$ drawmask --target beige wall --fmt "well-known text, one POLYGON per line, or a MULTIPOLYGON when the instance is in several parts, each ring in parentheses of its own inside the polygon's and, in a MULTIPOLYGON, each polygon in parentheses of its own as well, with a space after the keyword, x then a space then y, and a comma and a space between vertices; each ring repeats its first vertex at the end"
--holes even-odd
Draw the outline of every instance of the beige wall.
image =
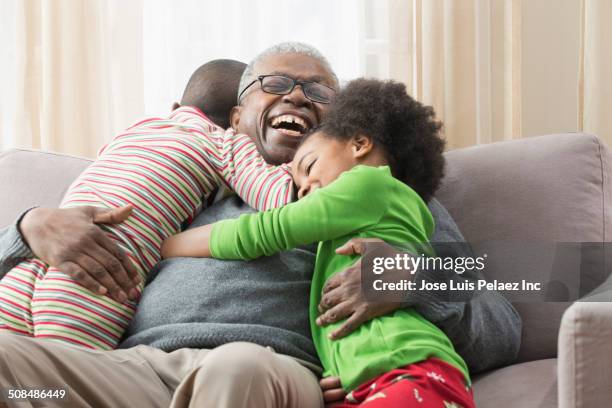
POLYGON ((612 28, 612 0, 585 0, 587 7, 583 11, 585 25, 583 29, 582 56, 584 60, 580 84, 580 89, 584 96, 582 105, 580 110, 581 128, 588 132, 599 134, 603 138, 612 146, 612 28))
POLYGON ((579 129, 578 117, 579 97, 578 91, 581 26, 581 2, 577 0, 535 0, 531 1, 523 1, 522 16, 522 60, 521 64, 522 76, 521 92, 522 105, 521 114, 522 120, 521 129, 522 137, 549 133, 575 131, 579 129))
POLYGON ((403 52, 390 53, 389 76, 406 83, 410 92, 418 99, 433 106, 445 125, 445 135, 450 149, 508 139, 553 133, 583 131, 597 134, 612 145, 612 75, 608 74, 612 65, 612 30, 609 25, 612 20, 612 0, 391 0, 389 49, 401 48, 403 52))

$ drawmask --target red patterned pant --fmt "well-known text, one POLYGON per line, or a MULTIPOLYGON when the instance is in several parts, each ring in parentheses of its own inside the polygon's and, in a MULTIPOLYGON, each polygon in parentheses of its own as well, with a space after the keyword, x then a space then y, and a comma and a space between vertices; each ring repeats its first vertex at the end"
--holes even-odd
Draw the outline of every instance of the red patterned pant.
POLYGON ((374 408, 408 408, 415 407, 426 408, 430 407, 443 408, 475 408, 472 392, 463 375, 459 370, 445 362, 431 357, 427 360, 390 371, 371 380, 349 393, 343 402, 332 404, 330 408, 353 408, 357 407, 374 408))

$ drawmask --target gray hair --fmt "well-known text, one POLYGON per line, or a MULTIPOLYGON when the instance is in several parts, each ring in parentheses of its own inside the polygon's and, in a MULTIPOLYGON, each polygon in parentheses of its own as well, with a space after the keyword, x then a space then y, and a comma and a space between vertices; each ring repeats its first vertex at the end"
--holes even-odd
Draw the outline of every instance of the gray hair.
POLYGON ((259 53, 247 66, 241 77, 237 97, 242 92, 247 85, 255 79, 254 66, 259 62, 267 57, 274 55, 291 54, 302 54, 313 58, 319 61, 330 74, 334 83, 333 84, 335 88, 339 88, 339 81, 329 62, 317 49, 310 45, 298 42, 284 42, 272 46, 259 53))

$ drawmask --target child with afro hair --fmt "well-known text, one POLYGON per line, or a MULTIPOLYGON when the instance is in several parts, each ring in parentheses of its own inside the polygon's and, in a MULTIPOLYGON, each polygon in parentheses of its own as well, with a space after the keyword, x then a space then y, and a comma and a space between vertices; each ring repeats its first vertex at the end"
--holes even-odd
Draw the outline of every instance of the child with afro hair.
POLYGON ((272 210, 220 221, 179 234, 164 242, 164 256, 210 256, 221 259, 252 259, 313 242, 319 242, 311 288, 310 315, 312 336, 326 375, 339 377, 344 389, 349 392, 344 401, 331 405, 336 408, 361 406, 367 402, 367 407, 474 407, 467 366, 444 333, 412 308, 399 309, 390 314, 372 319, 341 339, 331 340, 330 335, 342 322, 320 327, 316 323, 322 290, 327 280, 353 263, 356 258, 338 255, 337 250, 354 237, 375 238, 390 243, 408 243, 408 247, 431 252, 426 243, 433 232, 434 223, 425 201, 432 197, 439 185, 444 170, 443 141, 439 135, 441 124, 435 118, 433 109, 416 101, 407 94, 404 85, 391 81, 360 79, 351 82, 338 94, 321 126, 305 137, 292 162, 292 175, 297 191, 298 201, 272 210))

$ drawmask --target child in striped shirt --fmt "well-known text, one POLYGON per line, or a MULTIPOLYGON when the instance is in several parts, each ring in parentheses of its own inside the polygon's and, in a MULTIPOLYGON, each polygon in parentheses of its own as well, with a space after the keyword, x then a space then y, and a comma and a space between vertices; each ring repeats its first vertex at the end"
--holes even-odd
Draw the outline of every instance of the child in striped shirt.
MULTIPOLYGON (((252 207, 263 211, 291 201, 292 182, 286 166, 271 167, 258 155, 254 142, 246 135, 237 134, 231 129, 226 130, 218 125, 227 126, 230 108, 235 104, 235 97, 244 65, 235 61, 221 60, 206 64, 196 71, 186 87, 181 106, 175 104, 173 112, 166 118, 149 118, 135 124, 114 138, 101 149, 97 158, 70 186, 61 204, 63 208, 88 205, 105 208, 116 208, 128 205, 134 207, 131 216, 121 224, 100 226, 126 253, 137 269, 140 279, 138 291, 142 290, 148 272, 160 259, 161 244, 166 238, 180 232, 182 225, 189 223, 212 198, 219 189, 228 188, 235 191, 252 207)), ((95 349, 111 349, 116 347, 136 309, 136 302, 129 300, 125 294, 120 294, 121 302, 88 290, 67 275, 37 259, 30 259, 19 264, 5 275, 0 282, 0 330, 35 337, 60 340, 95 349)))

